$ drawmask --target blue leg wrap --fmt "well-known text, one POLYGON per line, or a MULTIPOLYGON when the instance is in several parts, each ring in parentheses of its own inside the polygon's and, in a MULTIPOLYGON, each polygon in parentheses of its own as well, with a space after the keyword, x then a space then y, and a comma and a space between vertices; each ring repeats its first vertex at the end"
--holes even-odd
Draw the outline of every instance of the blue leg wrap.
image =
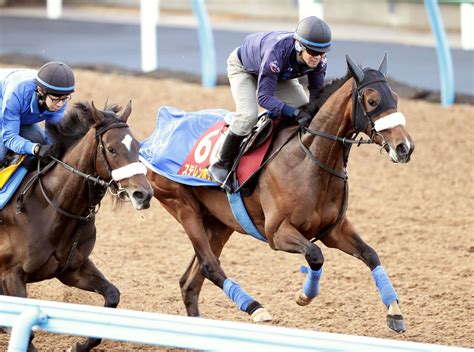
POLYGON ((234 301, 238 306, 240 310, 245 312, 251 302, 255 300, 248 294, 234 281, 228 278, 224 281, 224 285, 223 287, 224 291, 228 297, 234 301))
POLYGON ((300 272, 305 273, 307 274, 303 289, 304 293, 308 298, 312 298, 316 297, 319 293, 319 282, 322 272, 322 266, 318 271, 314 271, 310 268, 305 266, 301 266, 300 268, 300 272))
POLYGON ((372 272, 372 276, 375 282, 378 289, 383 303, 387 307, 395 300, 399 301, 396 293, 387 274, 382 266, 377 266, 372 272))

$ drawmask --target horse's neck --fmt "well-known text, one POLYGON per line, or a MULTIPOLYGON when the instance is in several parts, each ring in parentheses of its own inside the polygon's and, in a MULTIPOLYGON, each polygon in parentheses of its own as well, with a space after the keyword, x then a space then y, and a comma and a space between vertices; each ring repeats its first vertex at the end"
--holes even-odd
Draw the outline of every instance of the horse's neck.
MULTIPOLYGON (((54 195, 53 197, 56 204, 66 206, 72 212, 76 214, 82 212, 88 206, 89 188, 88 183, 84 177, 77 175, 60 165, 56 165, 49 178, 44 178, 44 183, 50 195, 54 195)), ((96 146, 93 134, 89 133, 75 145, 71 149, 67 151, 63 159, 64 162, 73 168, 83 173, 93 175, 94 173, 94 167, 95 150, 96 146)))
MULTIPOLYGON (((341 137, 348 137, 352 128, 350 116, 352 112, 351 90, 350 85, 347 81, 344 85, 329 98, 312 121, 310 128, 312 130, 324 132, 331 135, 341 137)), ((343 161, 343 156, 344 146, 340 143, 327 138, 308 133, 303 137, 303 142, 320 161, 333 168, 340 169, 343 161)))

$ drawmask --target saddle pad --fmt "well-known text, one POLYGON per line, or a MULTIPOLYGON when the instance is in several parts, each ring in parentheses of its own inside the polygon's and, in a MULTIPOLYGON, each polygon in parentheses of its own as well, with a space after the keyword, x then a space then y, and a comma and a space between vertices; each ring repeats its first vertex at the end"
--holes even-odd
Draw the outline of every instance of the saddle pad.
POLYGON ((207 167, 210 161, 211 149, 216 149, 211 147, 218 137, 218 132, 225 124, 225 117, 230 113, 222 109, 212 109, 195 112, 186 112, 176 108, 165 106, 158 110, 155 129, 151 136, 141 142, 140 159, 147 167, 161 175, 176 182, 193 186, 218 186, 207 177, 207 167), (196 163, 192 165, 188 163, 192 157, 196 163), (207 130, 218 131, 213 133, 207 130), (199 140, 204 142, 195 143, 199 140))
MULTIPOLYGON (((204 110, 196 112, 185 112, 179 109, 165 106, 159 109, 156 122, 156 127, 151 136, 141 142, 140 159, 149 169, 163 176, 176 182, 192 186, 218 186, 210 178, 207 173, 207 168, 214 159, 224 139, 224 134, 233 114, 225 110, 219 109, 204 110)), ((238 181, 242 185, 258 169, 271 142, 271 137, 263 143, 263 144, 241 157, 237 170, 238 181)))
POLYGON ((4 186, 4 187, 0 189, 0 209, 3 209, 15 192, 21 183, 23 179, 27 173, 27 169, 23 166, 19 166, 8 180, 4 186))

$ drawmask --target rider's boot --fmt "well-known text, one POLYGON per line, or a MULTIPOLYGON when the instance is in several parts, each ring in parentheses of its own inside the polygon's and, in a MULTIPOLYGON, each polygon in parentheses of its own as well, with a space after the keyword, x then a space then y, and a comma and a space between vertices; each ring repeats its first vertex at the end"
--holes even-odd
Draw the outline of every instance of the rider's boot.
POLYGON ((222 187, 228 191, 230 191, 230 187, 228 185, 224 184, 232 166, 235 158, 238 154, 240 145, 243 140, 245 136, 236 135, 229 130, 226 135, 222 144, 217 154, 215 162, 209 166, 208 170, 208 174, 215 182, 220 184, 222 187))

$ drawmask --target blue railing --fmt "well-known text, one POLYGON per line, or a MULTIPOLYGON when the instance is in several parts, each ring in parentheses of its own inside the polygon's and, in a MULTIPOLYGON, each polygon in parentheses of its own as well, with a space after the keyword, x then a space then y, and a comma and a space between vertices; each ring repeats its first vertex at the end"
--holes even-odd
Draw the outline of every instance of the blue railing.
POLYGON ((32 328, 53 333, 100 338, 144 344, 202 350, 243 351, 328 351, 355 351, 400 352, 409 351, 424 352, 433 351, 444 352, 469 351, 467 349, 444 346, 383 339, 327 333, 262 325, 196 318, 100 307, 4 296, 0 296, 0 326, 13 328, 11 333, 9 352, 26 352, 32 328))
POLYGON ((424 0, 425 6, 428 16, 432 31, 435 36, 439 70, 440 74, 441 96, 441 102, 443 106, 451 106, 455 101, 454 75, 451 54, 447 40, 445 31, 437 0, 424 0))

